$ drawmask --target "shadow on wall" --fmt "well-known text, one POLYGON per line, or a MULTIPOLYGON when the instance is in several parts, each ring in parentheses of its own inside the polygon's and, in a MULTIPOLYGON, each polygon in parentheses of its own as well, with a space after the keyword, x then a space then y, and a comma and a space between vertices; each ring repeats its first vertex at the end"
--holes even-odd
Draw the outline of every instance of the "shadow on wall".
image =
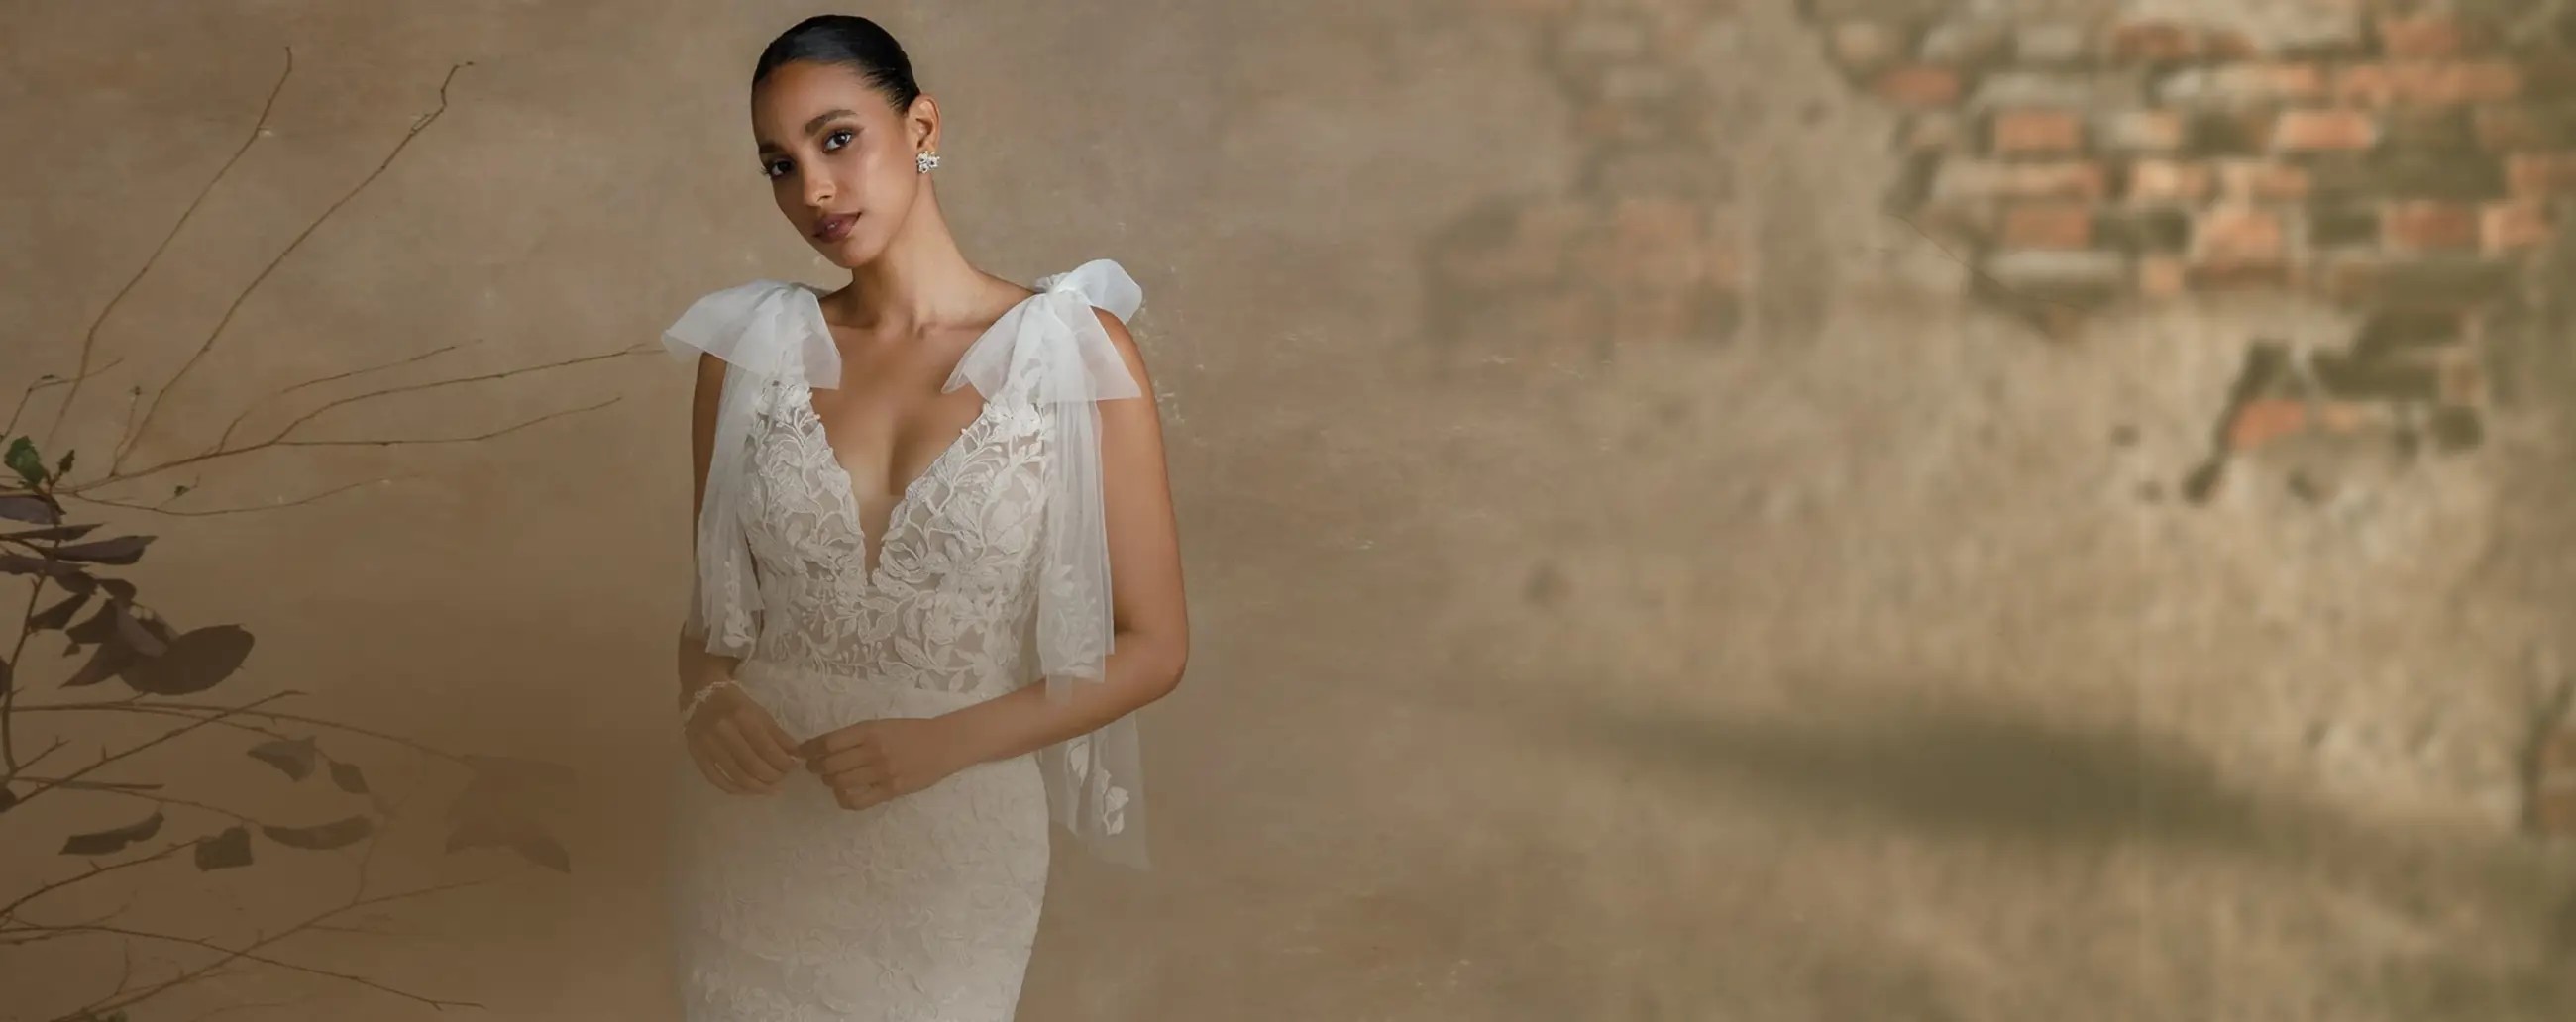
MULTIPOLYGON (((2520 842, 2477 843, 2455 834, 2416 832, 2355 820, 2317 802, 2245 789, 2187 746, 2126 728, 2068 724, 1958 698, 1962 685, 1919 682, 1897 685, 1801 684, 1807 703, 1795 721, 1760 716, 1686 715, 1573 701, 1527 720, 1531 733, 1574 742, 1587 758, 1608 758, 1735 814, 1759 805, 1762 817, 1819 822, 1834 833, 1927 835, 1960 851, 2002 850, 2092 861, 2121 850, 2158 858, 2215 856, 2232 882, 2186 888, 2216 899, 2303 898, 2322 890, 2431 934, 2474 934, 2392 962, 2355 960, 2337 932, 2316 935, 2317 947, 2285 949, 2327 969, 2356 968, 2355 988, 2399 1018, 2556 1019, 2576 997, 2576 893, 2567 870, 2538 845, 2520 842)), ((2270 907, 2293 914, 2339 914, 2330 907, 2280 901, 2270 907)), ((2190 907, 2170 914, 2174 927, 2193 925, 2190 907)), ((2147 937, 2168 942, 2192 936, 2169 928, 2147 937)))

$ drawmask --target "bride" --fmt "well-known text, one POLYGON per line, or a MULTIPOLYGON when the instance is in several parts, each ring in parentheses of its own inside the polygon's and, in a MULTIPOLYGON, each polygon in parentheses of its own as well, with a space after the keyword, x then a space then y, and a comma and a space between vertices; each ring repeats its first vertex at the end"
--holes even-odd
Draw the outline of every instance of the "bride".
POLYGON ((690 1022, 780 1022, 837 1019, 999 1022, 1013 1017, 1042 908, 1052 821, 1105 860, 1146 867, 1135 711, 1175 690, 1186 662, 1188 622, 1152 383, 1127 328, 1142 293, 1117 264, 1099 259, 1024 287, 979 271, 958 250, 931 185, 943 118, 894 38, 865 18, 821 15, 793 25, 758 57, 750 112, 760 165, 784 219, 851 280, 836 291, 762 279, 702 296, 667 329, 665 343, 698 366, 693 418, 695 584, 679 642, 680 712, 686 747, 671 836, 678 991, 690 1022))

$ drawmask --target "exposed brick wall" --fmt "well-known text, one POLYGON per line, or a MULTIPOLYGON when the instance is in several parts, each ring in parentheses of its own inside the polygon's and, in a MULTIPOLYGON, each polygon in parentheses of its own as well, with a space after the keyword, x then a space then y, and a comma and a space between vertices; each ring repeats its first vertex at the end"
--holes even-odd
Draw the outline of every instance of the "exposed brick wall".
POLYGON ((2388 428, 2456 447, 2478 441, 2486 396, 2477 340, 2491 313, 2515 299, 2576 193, 2576 24, 2537 17, 2549 0, 2452 4, 2393 0, 2300 0, 2323 30, 2269 40, 2231 26, 2104 15, 1983 19, 1962 13, 1992 6, 1926 0, 1804 0, 1827 56, 1851 83, 1902 112, 1893 147, 1905 169, 1887 204, 1969 262, 1974 293, 2063 336, 2108 305, 2258 289, 2305 295, 2355 311, 2368 324, 2345 352, 2276 373, 2237 403, 2218 437, 2223 455, 2302 429, 2388 428))
MULTIPOLYGON (((2491 403, 2484 342, 2540 279, 2576 196, 2576 4, 2541 0, 2242 0, 2240 8, 2299 9, 2306 31, 2267 38, 2232 24, 2125 16, 2155 3, 2097 4, 1998 19, 1968 14, 2013 5, 1936 0, 1800 0, 1824 54, 1851 84, 1899 113, 1890 153, 1902 169, 1886 204, 1969 264, 1971 291, 2064 338, 2105 308, 2263 290, 2349 309, 2361 328, 2343 344, 2303 353, 2276 338, 2244 337, 2243 367, 2211 439, 2211 458, 2183 481, 2186 498, 2206 501, 2233 458, 2302 431, 2386 433, 2402 446, 2457 450, 2479 443, 2491 403)), ((2534 753, 2528 818, 2541 833, 2576 836, 2576 719, 2546 729, 2534 753)))

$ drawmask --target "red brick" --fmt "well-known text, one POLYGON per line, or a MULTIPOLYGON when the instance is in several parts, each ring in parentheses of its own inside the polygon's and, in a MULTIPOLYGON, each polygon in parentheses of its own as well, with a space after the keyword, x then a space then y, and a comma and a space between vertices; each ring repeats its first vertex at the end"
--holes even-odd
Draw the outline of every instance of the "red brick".
POLYGON ((2387 204, 2381 218, 2384 245, 2394 251, 2413 252, 2471 248, 2479 243, 2480 227, 2478 213, 2466 205, 2434 201, 2403 201, 2387 204))
POLYGON ((1847 71, 1857 75, 1865 75, 1881 70, 1903 59, 1910 45, 1906 33, 1894 24, 1870 21, 1849 21, 1834 24, 1828 32, 1830 51, 1834 60, 1847 71))
POLYGON ((2421 105, 2448 105, 2501 102, 2515 98, 2522 90, 2522 72, 2512 64, 2500 61, 2413 61, 2358 65, 2344 68, 2334 82, 2334 94, 2340 102, 2364 106, 2421 105))
POLYGON ((2098 163, 2075 161, 2035 163, 2003 163, 1982 161, 1954 160, 1944 163, 1934 189, 1937 198, 1963 200, 1994 199, 2077 199, 2095 202, 2107 196, 2108 172, 2098 163))
POLYGON ((2507 156, 2506 170, 2508 188, 2515 197, 2536 198, 2576 191, 2576 151, 2547 153, 2520 153, 2507 156))
POLYGON ((2371 148, 2378 140, 2379 126, 2373 115, 2358 110, 2298 109, 2283 112, 2273 126, 2272 148, 2285 152, 2361 151, 2371 148))
POLYGON ((2229 424, 2227 445, 2231 450, 2242 451, 2253 449, 2273 440, 2305 431, 2309 424, 2309 409, 2304 402, 2294 399, 2275 398, 2251 401, 2239 407, 2229 424))
POLYGON ((2229 201, 2243 203, 2286 203, 2302 201, 2308 197, 2313 187, 2312 173, 2298 165, 2251 160, 2236 160, 2222 163, 2219 168, 2222 182, 2221 195, 2229 201))
POLYGON ((2466 38, 2458 21, 2449 15, 2440 13, 2423 13, 2411 16, 2385 16, 2378 19, 2378 32, 2383 52, 2390 57, 2402 59, 2438 59, 2456 57, 2462 53, 2466 38))
POLYGON ((2210 196, 2213 177, 2210 167, 2204 164, 2179 162, 2167 160, 2140 160, 2130 167, 2126 199, 2137 202, 2163 202, 2196 203, 2210 196))
POLYGON ((2214 266, 2275 264, 2285 260, 2287 253, 2287 231, 2281 214, 2271 209, 2248 206, 2219 206, 2198 214, 2193 232, 2192 255, 2195 263, 2214 266))
POLYGON ((2186 140, 2186 123, 2181 115, 2173 111, 2141 110, 2117 113, 2107 118, 2105 126, 2105 144, 2110 148, 2133 152, 2172 152, 2182 148, 2186 140))
POLYGON ((2489 204, 2482 212, 2480 234, 2482 250, 2489 255, 2506 255, 2547 246, 2554 234, 2548 205, 2535 201, 2509 201, 2489 204))
POLYGON ((2094 212, 2090 205, 2076 202, 2040 202, 2015 204, 2004 211, 1999 242, 2008 249, 2072 250, 2088 248, 2093 244, 2094 212))
POLYGON ((2109 41, 2108 50, 2113 60, 2123 62, 2168 63, 2190 60, 2200 53, 2202 41, 2200 33, 2192 27, 2178 22, 2146 20, 2124 22, 2113 27, 2109 41))
POLYGON ((2492 151, 2552 149, 2576 143, 2576 103, 2495 105, 2480 107, 2473 114, 2474 131, 2478 144, 2492 151))
POLYGON ((2077 112, 2066 110, 2043 109, 2002 111, 1996 114, 1991 123, 1991 145, 1995 152, 2016 155, 2060 155, 2080 152, 2084 147, 2084 122, 2077 112))
POLYGON ((1877 76, 1873 90, 1885 100, 1901 106, 1920 109, 1955 104, 1961 98, 1962 80, 1958 70, 1928 65, 1907 65, 1893 68, 1877 76))

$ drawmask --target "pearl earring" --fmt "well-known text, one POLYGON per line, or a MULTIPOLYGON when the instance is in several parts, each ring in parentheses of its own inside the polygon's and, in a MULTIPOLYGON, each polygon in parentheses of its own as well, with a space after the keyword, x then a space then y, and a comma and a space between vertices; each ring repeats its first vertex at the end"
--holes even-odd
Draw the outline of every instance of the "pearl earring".
POLYGON ((940 159, 935 153, 924 152, 917 155, 916 162, 918 173, 927 174, 940 165, 940 159))

